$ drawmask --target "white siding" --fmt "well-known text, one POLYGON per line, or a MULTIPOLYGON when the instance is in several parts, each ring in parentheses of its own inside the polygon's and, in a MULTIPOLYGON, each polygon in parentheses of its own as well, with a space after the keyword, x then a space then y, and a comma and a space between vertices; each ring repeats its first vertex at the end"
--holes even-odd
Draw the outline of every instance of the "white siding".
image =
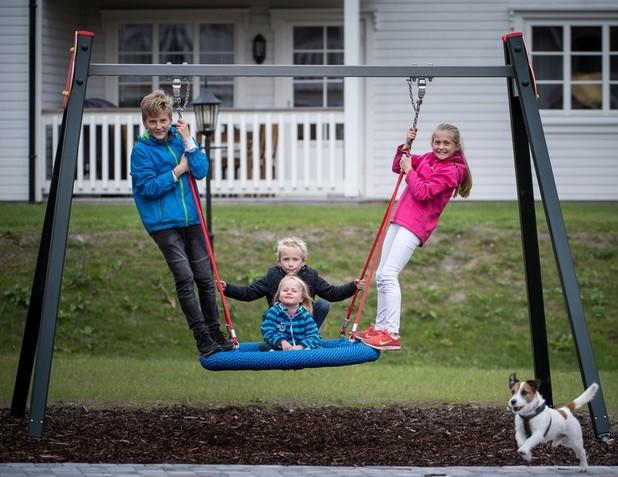
MULTIPOLYGON (((366 22, 364 46, 366 64, 385 65, 418 64, 483 66, 504 64, 501 34, 524 28, 517 20, 519 13, 529 11, 581 12, 590 15, 600 11, 617 12, 617 0, 435 0, 361 0, 361 15, 366 22)), ((516 196, 506 84, 506 79, 438 78, 429 83, 419 119, 419 135, 414 148, 420 152, 428 149, 431 131, 438 122, 451 122, 460 127, 474 179, 472 200, 513 200, 516 196)), ((543 114, 546 136, 560 198, 576 200, 618 200, 618 113, 612 111, 608 116, 543 114)), ((5 108, 1 126, 15 133, 4 137, 0 154, 0 200, 27 200, 28 190, 28 0, 5 0, 0 3, 0 60, 5 67, 0 72, 0 98, 5 108)), ((366 198, 388 198, 396 179, 389 169, 395 145, 401 141, 413 117, 406 81, 402 78, 371 78, 363 80, 365 128, 346 141, 359 141, 362 153, 359 162, 362 196, 366 198)), ((92 62, 106 62, 108 39, 102 25, 101 10, 121 8, 112 0, 38 0, 40 15, 40 105, 42 109, 61 106, 69 51, 75 29, 85 29, 95 33, 92 62)), ((278 53, 289 50, 289 45, 277 44, 271 12, 275 9, 341 8, 342 2, 298 0, 211 0, 206 7, 203 0, 182 0, 178 5, 184 9, 249 9, 248 22, 242 24, 243 38, 238 62, 252 64, 251 41, 258 32, 267 39, 266 64, 273 63, 278 53)), ((245 109, 273 108, 283 93, 273 78, 237 78, 235 107, 245 109)), ((133 0, 129 8, 150 12, 172 6, 163 0, 133 0)), ((89 78, 87 97, 105 97, 105 77, 89 78)))
MULTIPOLYGON (((618 3, 606 1, 491 1, 400 1, 366 0, 362 9, 374 13, 374 30, 369 32, 373 39, 368 46, 368 64, 463 65, 467 66, 498 65, 504 63, 503 47, 499 37, 512 29, 511 9, 545 8, 580 9, 585 12, 603 8, 616 10, 618 3)), ((415 145, 418 152, 428 150, 431 131, 438 122, 451 122, 460 127, 474 180, 474 186, 470 197, 475 200, 513 200, 516 195, 506 79, 458 79, 438 78, 429 83, 419 119, 419 134, 415 145)), ((545 120, 548 146, 560 198, 571 200, 618 200, 618 112, 600 129, 588 118, 571 118, 566 124, 552 125, 550 118, 545 120), (566 133, 569 127, 577 132, 566 133)), ((367 141, 366 196, 384 198, 391 193, 395 180, 390 168, 395 146, 400 143, 414 116, 410 103, 407 84, 403 79, 368 79, 366 105, 368 122, 367 141)))
POLYGON ((0 128, 3 132, 2 145, 0 149, 0 200, 28 200, 28 176, 29 172, 28 141, 28 106, 29 62, 28 58, 29 38, 29 2, 25 0, 5 0, 0 5, 0 63, 2 67, 0 71, 0 103, 4 106, 0 118, 0 128))
MULTIPOLYGON (((618 130, 618 111, 615 110, 605 116, 591 111, 580 113, 543 112, 542 116, 547 143, 559 196, 564 200, 618 200, 618 130)), ((614 0, 544 0, 540 2, 533 0, 521 0, 509 4, 516 16, 520 12, 554 10, 557 16, 565 12, 572 12, 576 16, 606 19, 604 12, 613 12, 615 19, 618 12, 618 3, 614 0)), ((522 31, 523 26, 518 22, 513 22, 514 30, 522 31)))
POLYGON ((581 125, 566 124, 562 121, 557 123, 552 117, 544 119, 549 152, 552 162, 555 179, 561 198, 567 198, 571 200, 617 200, 618 190, 618 127, 615 121, 583 121, 581 125))
MULTIPOLYGON (((374 64, 462 65, 475 66, 504 64, 500 33, 509 31, 508 10, 504 2, 465 2, 452 0, 441 2, 420 1, 410 2, 391 2, 371 1, 366 3, 366 9, 377 11, 373 45, 370 45, 368 62, 374 64)), ((430 135, 435 125, 441 122, 451 122, 460 128, 474 181, 471 197, 477 199, 512 199, 516 195, 505 79, 436 78, 428 84, 418 123, 419 133, 414 149, 420 153, 429 150, 430 135)), ((414 117, 405 79, 368 79, 368 157, 366 193, 368 197, 385 197, 391 193, 395 180, 390 168, 395 146, 401 142, 414 117)))
MULTIPOLYGON (((237 83, 237 92, 235 100, 238 107, 246 109, 261 108, 272 108, 275 103, 274 98, 274 78, 240 78, 237 83)), ((243 58, 239 58, 236 62, 248 64, 253 64, 254 62, 252 55, 252 43, 253 39, 257 34, 261 34, 265 37, 267 50, 264 64, 274 64, 274 50, 273 33, 270 27, 268 9, 264 7, 260 8, 256 8, 250 9, 248 31, 246 37, 246 42, 242 49, 245 54, 243 58)))
POLYGON ((65 87, 67 68, 70 57, 70 49, 74 41, 74 32, 80 28, 79 22, 80 1, 76 0, 55 0, 51 2, 45 2, 42 6, 43 10, 42 29, 42 60, 41 71, 43 79, 42 84, 42 108, 55 108, 62 107, 63 101, 62 91, 65 87))

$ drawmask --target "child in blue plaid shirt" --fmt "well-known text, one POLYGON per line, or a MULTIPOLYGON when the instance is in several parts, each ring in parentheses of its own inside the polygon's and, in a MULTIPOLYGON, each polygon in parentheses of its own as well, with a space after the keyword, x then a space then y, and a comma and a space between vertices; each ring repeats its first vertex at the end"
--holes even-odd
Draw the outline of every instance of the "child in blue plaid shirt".
POLYGON ((320 344, 320 336, 318 328, 312 316, 313 309, 307 286, 304 281, 294 275, 288 275, 281 279, 274 299, 275 303, 264 315, 261 328, 264 341, 273 349, 286 351, 318 348, 320 344))

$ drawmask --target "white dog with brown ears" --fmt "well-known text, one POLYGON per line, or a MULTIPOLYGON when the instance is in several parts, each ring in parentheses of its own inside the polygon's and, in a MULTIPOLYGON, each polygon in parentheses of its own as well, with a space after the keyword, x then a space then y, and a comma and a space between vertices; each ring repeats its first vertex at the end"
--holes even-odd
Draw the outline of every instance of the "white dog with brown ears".
POLYGON ((572 413, 576 409, 591 401, 594 397, 599 387, 597 383, 590 385, 579 397, 557 409, 552 409, 546 406, 544 399, 538 390, 540 386, 540 380, 530 380, 522 382, 518 380, 514 372, 509 378, 509 386, 512 396, 508 403, 508 407, 515 415, 515 435, 518 447, 518 452, 527 462, 532 459, 531 450, 540 443, 552 441, 552 447, 562 445, 573 449, 579 461, 579 472, 586 472, 588 468, 586 454, 583 444, 581 425, 572 413))

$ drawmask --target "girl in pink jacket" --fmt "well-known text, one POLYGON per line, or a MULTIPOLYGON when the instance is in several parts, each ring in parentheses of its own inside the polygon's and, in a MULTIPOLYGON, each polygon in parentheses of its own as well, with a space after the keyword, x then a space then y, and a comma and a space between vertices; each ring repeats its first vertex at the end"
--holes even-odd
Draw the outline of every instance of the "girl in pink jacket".
POLYGON ((365 344, 379 350, 400 350, 400 338, 399 334, 401 305, 401 293, 399 283, 399 275, 410 259, 416 247, 423 245, 436 227, 440 216, 452 196, 468 197, 472 184, 472 178, 463 151, 461 138, 458 128, 449 124, 439 124, 433 132, 431 142, 432 151, 421 155, 408 155, 411 145, 416 136, 416 130, 412 128, 408 130, 405 144, 398 146, 392 167, 393 172, 405 174, 406 187, 401 195, 383 242, 380 260, 376 273, 376 281, 378 294, 377 313, 375 324, 356 334, 365 344))

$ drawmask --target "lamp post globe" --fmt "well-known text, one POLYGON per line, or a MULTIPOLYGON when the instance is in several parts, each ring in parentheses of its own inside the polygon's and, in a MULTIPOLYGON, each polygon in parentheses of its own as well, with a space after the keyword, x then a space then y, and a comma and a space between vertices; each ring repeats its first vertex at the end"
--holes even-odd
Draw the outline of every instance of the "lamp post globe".
POLYGON ((192 101, 192 105, 194 110, 198 131, 204 136, 205 142, 204 149, 209 162, 208 173, 206 179, 206 218, 208 233, 211 244, 213 244, 214 236, 212 229, 212 214, 211 191, 212 163, 210 156, 210 137, 217 127, 219 111, 221 102, 219 98, 206 88, 204 88, 199 96, 192 101))
POLYGON ((207 88, 202 90, 201 94, 191 102, 195 113, 198 130, 207 137, 216 130, 218 120, 219 110, 221 102, 219 98, 209 90, 207 88))

